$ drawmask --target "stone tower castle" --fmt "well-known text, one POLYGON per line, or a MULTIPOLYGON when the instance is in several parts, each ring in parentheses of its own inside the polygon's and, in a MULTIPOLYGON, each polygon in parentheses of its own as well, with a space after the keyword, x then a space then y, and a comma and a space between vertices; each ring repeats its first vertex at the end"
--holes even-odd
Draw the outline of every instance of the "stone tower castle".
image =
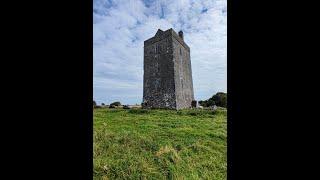
POLYGON ((179 32, 179 36, 172 28, 165 31, 158 29, 158 30, 154 37, 144 41, 144 72, 143 95, 143 108, 159 108, 182 109, 191 107, 191 103, 194 99, 190 54, 190 49, 184 41, 182 31, 179 32))

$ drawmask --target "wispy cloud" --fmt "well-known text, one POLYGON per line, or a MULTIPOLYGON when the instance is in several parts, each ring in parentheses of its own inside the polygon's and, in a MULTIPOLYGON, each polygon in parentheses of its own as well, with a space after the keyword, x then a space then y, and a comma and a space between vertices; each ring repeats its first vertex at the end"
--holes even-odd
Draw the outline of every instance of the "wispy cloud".
POLYGON ((141 103, 143 90, 143 41, 153 36, 158 29, 166 30, 172 28, 176 31, 183 30, 186 43, 190 46, 191 52, 191 58, 195 96, 197 100, 210 98, 215 92, 222 91, 227 92, 227 0, 153 0, 94 0, 93 27, 93 50, 94 72, 93 76, 94 84, 94 99, 99 103, 110 103, 118 100, 126 104, 141 103))

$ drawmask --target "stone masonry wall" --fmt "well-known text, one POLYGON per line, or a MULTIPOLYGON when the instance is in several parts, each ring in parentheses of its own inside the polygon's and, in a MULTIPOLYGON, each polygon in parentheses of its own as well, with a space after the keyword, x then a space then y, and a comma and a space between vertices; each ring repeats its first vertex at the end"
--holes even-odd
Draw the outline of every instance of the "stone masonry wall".
POLYGON ((152 43, 145 43, 144 52, 144 90, 143 99, 144 107, 151 108, 168 108, 175 109, 176 105, 175 98, 175 83, 173 78, 174 74, 174 67, 172 59, 172 40, 169 33, 153 39, 152 43))
POLYGON ((192 79, 191 63, 190 58, 190 50, 184 46, 178 41, 176 37, 173 36, 173 59, 174 63, 175 75, 176 102, 177 106, 176 109, 180 109, 187 108, 191 107, 191 103, 194 98, 193 86, 192 79))
POLYGON ((170 29, 166 31, 158 30, 155 36, 149 39, 144 42, 144 76, 143 99, 143 108, 162 108, 181 109, 191 107, 191 103, 194 98, 193 91, 192 77, 190 55, 190 49, 178 35, 174 30, 170 29))

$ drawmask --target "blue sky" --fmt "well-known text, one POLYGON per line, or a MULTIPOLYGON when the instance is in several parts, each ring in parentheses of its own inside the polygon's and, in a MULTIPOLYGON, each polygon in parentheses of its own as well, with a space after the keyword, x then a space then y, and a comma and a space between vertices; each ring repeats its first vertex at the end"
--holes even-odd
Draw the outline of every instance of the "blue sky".
POLYGON ((172 28, 177 32, 181 30, 184 32, 184 36, 185 42, 189 45, 191 52, 191 59, 194 91, 196 100, 204 100, 209 98, 218 91, 227 92, 227 0, 116 0, 94 0, 93 8, 93 98, 98 104, 103 103, 108 104, 115 101, 119 101, 123 104, 139 104, 142 102, 143 88, 143 42, 148 39, 154 36, 158 29, 166 30, 172 28))

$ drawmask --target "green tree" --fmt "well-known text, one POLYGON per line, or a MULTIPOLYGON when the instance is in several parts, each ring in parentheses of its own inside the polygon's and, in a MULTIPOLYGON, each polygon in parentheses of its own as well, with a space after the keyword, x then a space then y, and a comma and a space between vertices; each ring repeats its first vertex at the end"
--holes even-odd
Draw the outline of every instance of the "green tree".
POLYGON ((207 107, 215 105, 218 106, 223 107, 227 107, 227 93, 219 92, 217 93, 207 100, 201 101, 203 100, 199 101, 199 104, 204 107, 207 107))
POLYGON ((204 101, 200 100, 199 103, 201 106, 206 107, 207 107, 208 101, 206 100, 204 101))
POLYGON ((219 92, 215 94, 211 99, 215 102, 217 106, 223 107, 227 107, 227 94, 222 92, 219 92))

